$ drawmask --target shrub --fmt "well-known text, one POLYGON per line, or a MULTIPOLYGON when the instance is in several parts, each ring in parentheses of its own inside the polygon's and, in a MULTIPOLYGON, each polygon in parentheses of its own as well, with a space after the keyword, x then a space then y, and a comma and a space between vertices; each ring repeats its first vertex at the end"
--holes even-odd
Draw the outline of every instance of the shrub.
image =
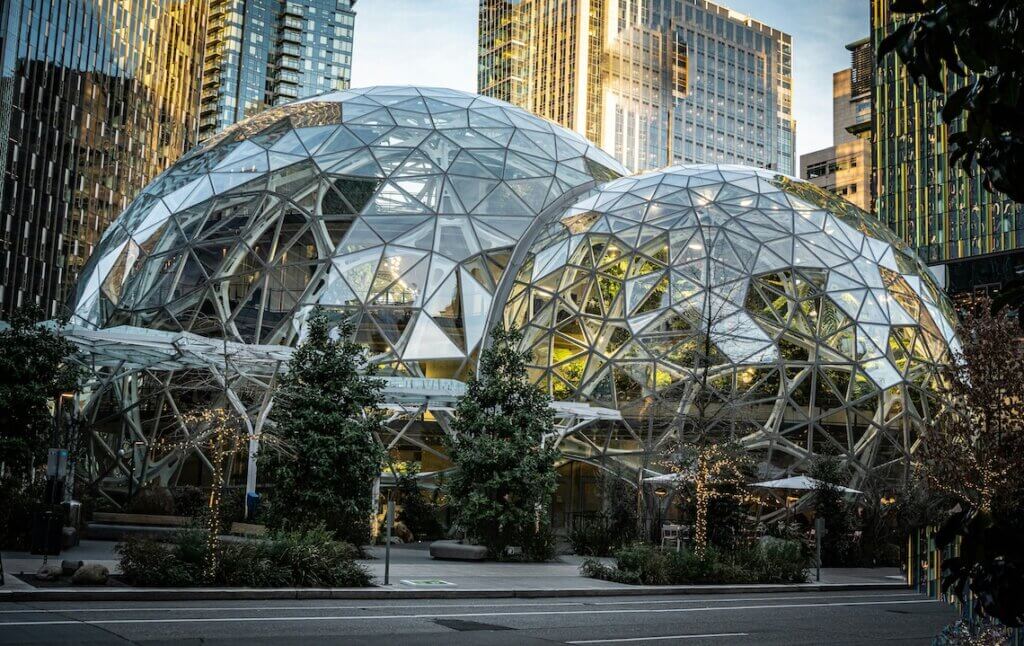
POLYGON ((621 570, 616 567, 610 566, 592 558, 589 558, 584 560, 580 567, 581 574, 586 577, 628 584, 640 584, 641 582, 637 573, 621 570))
POLYGON ((399 475, 397 483, 398 498, 401 505, 401 509, 398 516, 413 535, 413 540, 425 540, 438 537, 443 533, 437 518, 438 509, 435 502, 425 497, 416 477, 418 469, 415 465, 407 472, 399 475))
POLYGON ((174 487, 170 489, 174 503, 174 513, 179 516, 194 517, 202 513, 207 505, 207 495, 201 488, 189 485, 174 487))
POLYGON ((278 566, 287 569, 289 585, 301 587, 353 587, 369 585, 370 575, 353 561, 358 555, 358 549, 351 544, 333 540, 331 534, 322 526, 306 531, 282 532, 274 535, 268 545, 269 558, 278 566))
POLYGON ((581 566, 581 573, 585 576, 619 582, 652 585, 726 584, 731 583, 793 583, 806 581, 807 556, 799 543, 788 541, 771 541, 766 543, 725 553, 709 546, 701 556, 686 550, 667 551, 644 544, 629 545, 615 552, 616 566, 609 566, 593 559, 587 559, 581 566))
POLYGON ((530 527, 523 531, 520 540, 523 559, 534 562, 545 562, 554 558, 556 551, 555 535, 548 524, 541 524, 539 528, 530 527))
POLYGON ((238 587, 360 587, 372 584, 370 574, 355 561, 357 549, 350 544, 333 540, 331 534, 321 526, 310 530, 276 534, 266 541, 220 542, 218 568, 212 581, 205 581, 203 570, 207 555, 206 533, 200 530, 187 530, 179 533, 174 544, 162 544, 149 539, 130 539, 118 547, 122 570, 127 578, 136 585, 155 587, 162 586, 181 587, 211 584, 238 587))
POLYGON ((624 547, 615 552, 618 570, 635 573, 639 581, 648 585, 655 585, 668 584, 665 552, 648 545, 640 543, 624 547))
POLYGON ((184 587, 196 585, 200 582, 202 573, 200 564, 183 561, 173 546, 163 544, 151 539, 131 538, 117 547, 117 551, 120 556, 120 567, 124 576, 135 584, 146 587, 184 587))
POLYGON ((574 526, 568 533, 568 540, 575 554, 585 556, 608 556, 616 546, 613 537, 602 519, 588 519, 574 526))
POLYGON ((270 557, 265 544, 257 542, 223 543, 221 553, 217 580, 217 584, 233 587, 284 587, 290 585, 289 572, 278 566, 270 557))
POLYGON ((744 567, 755 575, 758 583, 802 583, 807 581, 807 569, 810 564, 809 555, 800 542, 775 539, 763 539, 760 543, 751 548, 738 552, 737 557, 744 567))
POLYGON ((15 477, 0 477, 0 528, 0 548, 16 550, 25 550, 29 548, 32 514, 43 495, 42 478, 33 484, 15 477))
POLYGON ((128 505, 128 512, 138 514, 170 515, 174 513, 174 499, 170 491, 165 487, 154 482, 145 485, 134 494, 128 505))

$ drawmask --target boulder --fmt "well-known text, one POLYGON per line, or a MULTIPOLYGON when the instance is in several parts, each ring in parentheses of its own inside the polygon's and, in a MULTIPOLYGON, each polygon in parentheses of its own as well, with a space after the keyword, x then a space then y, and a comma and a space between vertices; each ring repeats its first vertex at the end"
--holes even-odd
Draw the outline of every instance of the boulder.
POLYGON ((464 560, 485 560, 487 556, 487 550, 485 546, 468 544, 455 540, 441 540, 431 543, 429 549, 430 557, 437 559, 464 560))
POLYGON ((128 505, 128 511, 132 513, 158 515, 173 515, 175 507, 174 498, 169 489, 154 482, 146 485, 135 493, 128 505))
POLYGON ((40 567, 35 574, 36 580, 43 581, 51 581, 59 579, 62 573, 62 569, 60 565, 55 563, 49 563, 40 567))
POLYGON ((109 578, 109 571, 105 566, 94 563, 82 565, 73 575, 71 580, 74 585, 106 585, 109 578))
POLYGON ((71 576, 80 568, 84 565, 84 561, 64 560, 61 563, 62 576, 71 576))

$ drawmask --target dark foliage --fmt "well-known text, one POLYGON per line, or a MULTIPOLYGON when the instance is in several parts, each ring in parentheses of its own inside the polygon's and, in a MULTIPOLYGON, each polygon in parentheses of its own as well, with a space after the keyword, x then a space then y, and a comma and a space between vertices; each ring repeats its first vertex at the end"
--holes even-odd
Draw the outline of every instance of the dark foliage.
POLYGON ((809 562, 807 553, 799 543, 792 541, 772 540, 728 552, 709 547, 699 554, 684 550, 678 551, 664 550, 644 544, 636 544, 624 547, 615 552, 616 565, 609 566, 588 558, 581 566, 581 573, 585 576, 625 583, 651 585, 727 584, 732 583, 801 583, 806 581, 809 562))
POLYGON ((472 540, 486 546, 492 558, 505 558, 509 546, 521 546, 526 558, 536 559, 550 551, 548 507, 556 485, 554 463, 558 451, 542 447, 542 438, 553 430, 553 419, 548 397, 528 382, 526 370, 527 354, 517 350, 522 335, 517 331, 497 328, 492 332, 492 346, 482 352, 479 374, 470 378, 465 396, 460 400, 453 425, 453 436, 445 439, 454 467, 445 486, 455 523, 472 540))
MULTIPOLYGON (((25 479, 33 469, 45 462, 48 450, 53 443, 53 416, 48 407, 61 393, 75 391, 82 371, 64 360, 76 352, 76 347, 57 333, 36 325, 44 316, 38 308, 30 307, 17 310, 9 321, 10 327, 0 332, 0 458, 9 474, 25 479)), ((60 446, 68 446, 68 438, 56 438, 60 446)))
POLYGON ((180 587, 210 585, 237 587, 361 587, 370 585, 371 578, 367 571, 354 560, 359 551, 350 544, 333 540, 332 534, 320 526, 305 531, 276 533, 267 540, 242 542, 220 542, 217 571, 212 581, 202 576, 208 548, 205 532, 198 530, 181 531, 173 544, 166 544, 147 539, 131 539, 118 546, 121 568, 128 580, 136 585, 146 587, 180 587))
POLYGON ((208 496, 204 490, 196 486, 188 485, 170 487, 170 491, 173 499, 175 515, 189 517, 193 517, 201 514, 207 503, 208 496))
POLYGON ((412 533, 416 540, 426 540, 438 538, 443 534, 438 518, 438 507, 432 499, 428 500, 421 488, 416 477, 418 470, 414 469, 399 475, 397 482, 398 502, 401 508, 398 517, 412 533))
POLYGON ((943 589, 967 601, 971 596, 978 615, 994 618, 1009 626, 1020 626, 1024 620, 1024 516, 1021 512, 1024 496, 1024 360, 1024 350, 1016 324, 1006 315, 992 315, 990 303, 981 298, 963 311, 959 333, 963 349, 946 371, 953 411, 932 421, 927 430, 921 458, 930 485, 958 503, 960 511, 946 521, 936 538, 937 547, 951 546, 959 538, 959 554, 943 561, 943 589))
POLYGON ((145 485, 135 493, 128 505, 129 513, 163 515, 170 515, 174 513, 174 498, 170 490, 154 482, 145 485))
POLYGON ((1024 534, 1021 530, 1021 520, 1011 521, 1004 515, 996 516, 985 511, 969 510, 954 514, 935 536, 937 549, 945 549, 959 539, 959 555, 942 560, 942 589, 955 594, 962 603, 973 603, 974 610, 979 616, 995 618, 1004 625, 1018 628, 1024 626, 1024 534))
POLYGON ((840 460, 833 456, 823 455, 814 461, 810 475, 819 482, 814 491, 814 506, 816 518, 824 518, 826 531, 822 541, 822 565, 833 567, 853 565, 856 555, 852 539, 854 523, 852 511, 839 487, 843 485, 846 478, 845 468, 840 460))
POLYGON ((267 524, 274 528, 292 530, 312 527, 323 523, 338 538, 360 546, 368 541, 372 508, 370 489, 381 468, 383 451, 377 440, 381 423, 376 411, 380 400, 380 381, 360 373, 367 369, 362 346, 350 341, 353 329, 348 321, 339 326, 336 339, 331 336, 327 316, 319 309, 309 318, 307 339, 294 353, 276 396, 272 416, 276 424, 275 435, 285 449, 261 451, 261 470, 276 487, 268 500, 267 524))
POLYGON ((1001 191, 1016 201, 1024 203, 1024 92, 1020 91, 1024 83, 1024 0, 893 0, 891 7, 894 14, 903 14, 908 18, 882 41, 877 52, 879 60, 895 51, 912 77, 925 79, 929 88, 937 92, 946 91, 947 72, 966 78, 965 84, 948 94, 941 114, 947 124, 963 117, 961 129, 949 136, 951 165, 959 163, 969 173, 975 163, 983 170, 986 188, 991 191, 1001 191))
POLYGON ((581 519, 569 530, 568 539, 574 554, 588 556, 607 556, 617 549, 634 542, 639 538, 637 504, 637 491, 620 473, 602 471, 598 483, 603 503, 603 510, 592 517, 581 519))
POLYGON ((0 476, 0 548, 12 550, 27 550, 29 546, 32 513, 36 508, 43 496, 43 479, 38 477, 34 484, 20 478, 0 476))

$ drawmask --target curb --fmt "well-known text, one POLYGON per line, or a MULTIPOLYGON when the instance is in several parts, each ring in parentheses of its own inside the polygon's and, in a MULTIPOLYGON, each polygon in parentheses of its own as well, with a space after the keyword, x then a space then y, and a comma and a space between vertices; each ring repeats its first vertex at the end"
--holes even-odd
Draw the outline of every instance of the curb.
POLYGON ((377 600, 392 599, 467 599, 593 597, 733 594, 891 590, 909 590, 910 586, 902 582, 884 583, 868 583, 736 585, 649 586, 634 586, 618 588, 504 589, 440 589, 418 590, 376 587, 362 588, 301 588, 267 589, 210 588, 78 589, 69 588, 0 590, 0 602, 93 601, 167 601, 321 599, 377 600))

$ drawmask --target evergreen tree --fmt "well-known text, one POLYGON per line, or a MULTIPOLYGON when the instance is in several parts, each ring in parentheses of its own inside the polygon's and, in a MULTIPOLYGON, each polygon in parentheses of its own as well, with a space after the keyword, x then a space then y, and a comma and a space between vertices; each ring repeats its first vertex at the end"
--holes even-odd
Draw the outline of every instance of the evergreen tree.
MULTIPOLYGON (((25 308, 15 312, 10 321, 10 327, 0 331, 0 462, 8 473, 23 478, 34 468, 44 463, 52 443, 53 415, 49 406, 61 393, 76 390, 82 370, 64 360, 77 351, 75 345, 53 331, 36 325, 43 313, 37 308, 25 308)), ((57 438, 59 444, 67 438, 57 438)))
POLYGON ((814 487, 814 506, 816 518, 824 519, 826 531, 822 539, 822 565, 836 567, 849 565, 853 547, 852 542, 853 522, 852 511, 839 487, 848 479, 843 463, 836 456, 825 454, 820 456, 813 462, 810 475, 817 481, 814 487))
POLYGON ((376 436, 382 424, 376 410, 380 400, 381 381, 372 378, 372 365, 367 369, 363 347, 351 341, 352 327, 348 321, 339 326, 337 338, 332 338, 326 314, 318 309, 309 319, 307 339, 293 354, 276 396, 271 418, 276 424, 275 434, 283 449, 260 457, 266 473, 275 486, 269 501, 268 520, 271 527, 289 530, 311 528, 323 524, 340 539, 361 545, 368 540, 373 503, 371 496, 372 483, 379 474, 384 455, 376 436))
POLYGON ((554 463, 558 453, 550 447, 542 448, 542 437, 553 430, 553 414, 549 407, 550 398, 528 382, 526 367, 528 354, 517 349, 522 336, 517 330, 496 328, 492 334, 492 345, 482 352, 479 373, 470 378, 466 395, 460 400, 453 425, 453 436, 447 439, 449 453, 456 468, 445 485, 456 524, 466 532, 467 537, 486 546, 492 557, 502 558, 508 545, 522 546, 526 558, 543 559, 550 521, 547 510, 556 486, 554 463))

